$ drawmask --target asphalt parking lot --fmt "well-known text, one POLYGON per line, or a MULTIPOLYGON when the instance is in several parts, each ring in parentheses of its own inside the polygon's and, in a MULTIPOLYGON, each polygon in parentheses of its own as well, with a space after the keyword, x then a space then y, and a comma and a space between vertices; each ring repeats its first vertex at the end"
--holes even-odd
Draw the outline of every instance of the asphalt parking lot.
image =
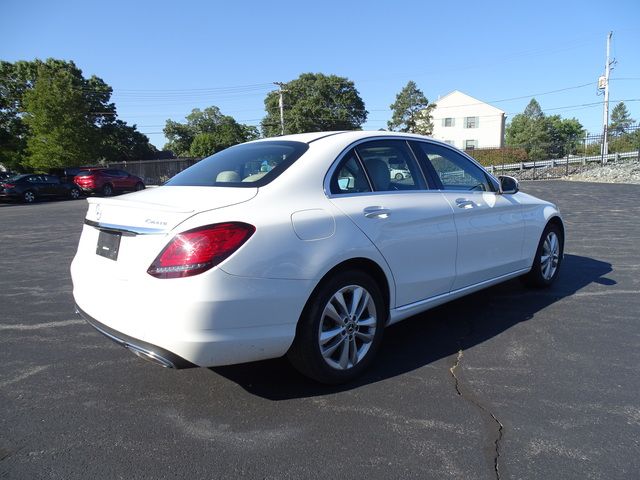
POLYGON ((0 465, 0 478, 285 478, 476 479, 536 478, 591 479, 639 478, 640 461, 640 186, 551 181, 523 184, 523 190, 558 203, 565 218, 568 237, 562 274, 552 290, 530 291, 515 280, 425 313, 388 329, 380 355, 372 369, 356 384, 333 388, 316 385, 298 375, 283 359, 214 369, 166 370, 141 360, 101 336, 74 316, 69 271, 86 208, 86 201, 67 201, 25 205, 0 205, 0 465))

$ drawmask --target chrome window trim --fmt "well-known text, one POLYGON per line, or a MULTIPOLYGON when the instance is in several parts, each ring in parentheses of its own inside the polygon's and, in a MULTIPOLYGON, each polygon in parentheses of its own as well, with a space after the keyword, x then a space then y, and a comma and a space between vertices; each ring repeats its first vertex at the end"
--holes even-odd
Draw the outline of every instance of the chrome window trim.
POLYGON ((435 192, 464 192, 468 193, 473 191, 467 190, 450 190, 430 188, 428 179, 421 167, 420 162, 416 160, 427 189, 409 190, 402 190, 383 192, 374 192, 342 193, 332 194, 330 187, 330 180, 338 165, 351 148, 370 141, 389 140, 398 140, 405 141, 410 151, 415 155, 408 142, 412 141, 438 145, 462 156, 479 168, 487 175, 489 182, 493 184, 495 191, 483 191, 477 193, 492 193, 498 195, 500 183, 496 177, 490 173, 477 161, 466 153, 444 142, 430 138, 425 138, 421 136, 403 136, 377 135, 352 142, 341 151, 328 169, 323 182, 323 190, 327 198, 360 195, 385 194, 412 193, 420 192, 424 193, 435 192))
POLYGON ((429 187, 429 183, 427 179, 408 142, 412 137, 382 135, 364 138, 354 141, 347 146, 340 152, 327 171, 324 178, 323 184, 323 188, 326 198, 332 198, 359 195, 383 194, 416 193, 424 193, 430 191, 429 187), (418 169, 427 188, 425 189, 420 188, 412 190, 404 190, 374 191, 373 186, 366 170, 364 167, 357 150, 354 150, 357 159, 366 176, 371 192, 343 193, 332 193, 330 187, 331 179, 338 166, 349 151, 356 148, 360 144, 376 141, 381 141, 383 140, 393 140, 405 142, 407 148, 418 169))
MULTIPOLYGON (((472 157, 465 152, 461 150, 455 148, 450 145, 440 141, 429 139, 430 140, 422 139, 415 139, 416 142, 429 143, 438 145, 446 148, 454 153, 461 155, 483 171, 489 178, 495 182, 493 186, 496 188, 496 191, 483 193, 499 193, 499 187, 500 183, 498 179, 493 175, 486 170, 481 164, 472 157)), ((448 190, 443 189, 439 190, 445 192, 458 191, 469 192, 469 190, 448 190)))

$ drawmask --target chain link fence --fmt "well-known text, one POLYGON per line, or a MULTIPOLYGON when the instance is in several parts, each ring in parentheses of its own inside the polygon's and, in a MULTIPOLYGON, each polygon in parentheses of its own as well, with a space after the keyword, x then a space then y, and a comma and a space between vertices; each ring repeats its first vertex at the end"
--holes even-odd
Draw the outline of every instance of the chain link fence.
POLYGON ((183 170, 197 163, 202 158, 177 158, 176 159, 146 160, 108 163, 108 167, 120 169, 124 170, 143 179, 145 185, 162 185, 172 177, 183 170))

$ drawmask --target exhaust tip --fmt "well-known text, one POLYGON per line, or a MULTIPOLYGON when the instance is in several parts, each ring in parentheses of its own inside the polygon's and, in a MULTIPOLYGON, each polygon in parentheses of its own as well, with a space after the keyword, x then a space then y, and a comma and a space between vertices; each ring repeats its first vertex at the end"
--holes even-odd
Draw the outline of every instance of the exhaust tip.
POLYGON ((127 344, 122 345, 126 348, 140 358, 141 358, 157 365, 159 365, 165 368, 176 368, 176 366, 169 360, 155 353, 127 343, 127 344))

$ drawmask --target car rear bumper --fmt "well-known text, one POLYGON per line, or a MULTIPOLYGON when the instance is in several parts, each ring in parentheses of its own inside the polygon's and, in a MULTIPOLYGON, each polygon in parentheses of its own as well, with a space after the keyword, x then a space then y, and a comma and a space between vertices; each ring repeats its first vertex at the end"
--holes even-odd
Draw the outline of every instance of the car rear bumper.
POLYGON ((93 326, 113 340, 139 355, 162 364, 164 359, 178 368, 183 368, 184 363, 202 367, 228 365, 279 357, 286 353, 295 336, 297 322, 313 285, 311 281, 250 278, 234 276, 217 269, 193 277, 181 279, 156 279, 145 273, 142 277, 123 279, 111 275, 108 269, 110 261, 94 254, 92 258, 74 259, 71 270, 74 287, 73 294, 79 313, 93 326))
POLYGON ((8 192, 0 192, 0 200, 16 200, 21 198, 21 194, 20 194, 16 192, 12 192, 6 193, 8 192))
POLYGON ((196 365, 169 351, 157 346, 129 336, 108 327, 87 314, 77 305, 75 305, 76 313, 99 332, 111 340, 129 350, 133 353, 142 358, 166 368, 174 368, 179 369, 196 367, 196 365))

